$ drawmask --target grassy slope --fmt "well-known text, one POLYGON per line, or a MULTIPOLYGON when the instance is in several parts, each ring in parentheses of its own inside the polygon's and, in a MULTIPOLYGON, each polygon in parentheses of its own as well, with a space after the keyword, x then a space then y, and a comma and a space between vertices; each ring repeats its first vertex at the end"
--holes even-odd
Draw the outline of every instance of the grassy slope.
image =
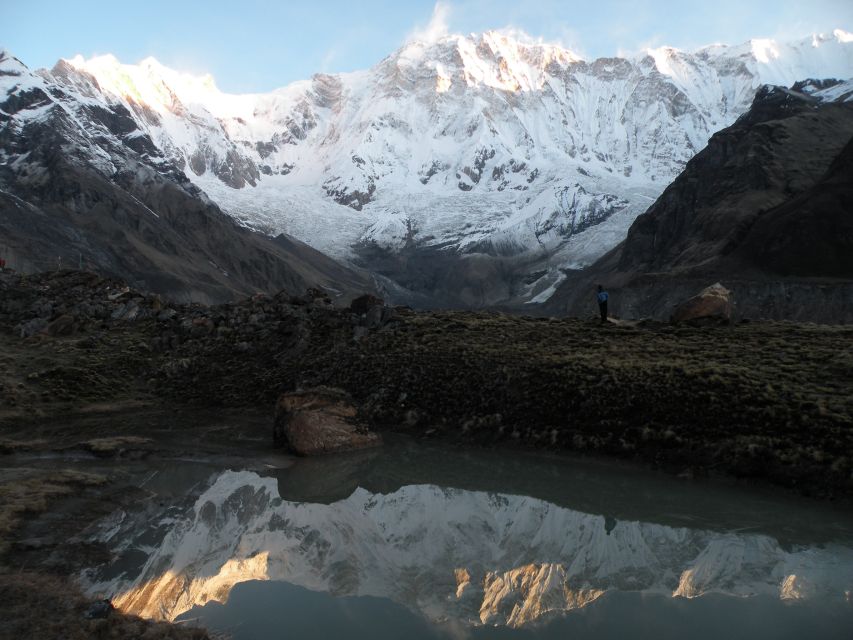
MULTIPOLYGON (((853 327, 764 322, 705 328, 595 323, 571 319, 526 318, 492 313, 399 311, 394 321, 356 341, 350 312, 279 298, 258 298, 237 306, 180 308, 173 322, 110 323, 67 338, 34 337, 23 341, 8 333, 0 334, 3 396, 0 425, 34 423, 27 437, 42 437, 37 424, 71 413, 147 404, 200 405, 208 407, 249 407, 270 413, 280 391, 320 384, 342 387, 356 397, 365 420, 375 428, 436 435, 477 444, 504 442, 553 449, 589 450, 651 462, 678 471, 716 470, 736 475, 760 477, 816 495, 853 496, 853 327)), ((75 440, 52 430, 50 438, 75 440)), ((149 438, 148 432, 119 433, 149 438)))
POLYGON ((850 495, 853 445, 853 328, 767 322, 724 327, 693 327, 606 325, 570 319, 539 319, 480 313, 402 313, 398 321, 355 342, 350 326, 317 313, 306 321, 309 336, 297 350, 288 350, 289 338, 266 335, 257 349, 239 350, 231 344, 209 343, 203 350, 186 343, 172 356, 182 363, 179 373, 169 364, 162 391, 208 404, 271 406, 280 390, 321 384, 341 387, 355 395, 364 417, 374 428, 429 433, 480 444, 511 442, 551 449, 590 450, 648 461, 678 470, 716 470, 737 475, 761 477, 817 495, 850 495))

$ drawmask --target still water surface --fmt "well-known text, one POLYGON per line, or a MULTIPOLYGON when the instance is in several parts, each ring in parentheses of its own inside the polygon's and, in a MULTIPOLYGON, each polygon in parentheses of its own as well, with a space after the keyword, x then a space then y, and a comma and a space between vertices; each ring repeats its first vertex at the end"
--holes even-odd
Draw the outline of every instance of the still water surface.
POLYGON ((99 537, 115 549, 116 562, 85 572, 92 592, 110 596, 119 607, 144 616, 206 626, 241 638, 460 638, 644 637, 670 638, 853 637, 853 514, 775 492, 707 481, 688 481, 615 463, 514 452, 463 451, 399 439, 381 449, 324 458, 290 460, 252 470, 186 462, 153 467, 142 482, 157 498, 143 512, 119 512, 103 523, 99 537))

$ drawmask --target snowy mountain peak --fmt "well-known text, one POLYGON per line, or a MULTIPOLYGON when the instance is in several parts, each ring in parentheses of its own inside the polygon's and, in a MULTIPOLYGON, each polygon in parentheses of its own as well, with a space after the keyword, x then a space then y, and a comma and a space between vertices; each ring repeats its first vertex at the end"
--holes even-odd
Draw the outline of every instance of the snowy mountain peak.
POLYGON ((223 95, 216 86, 213 77, 209 74, 198 76, 175 71, 164 66, 153 57, 146 58, 137 65, 122 64, 115 56, 108 54, 91 58, 87 60, 79 55, 64 61, 76 69, 94 77, 102 90, 119 99, 132 101, 160 111, 174 111, 178 108, 177 101, 187 105, 194 104, 214 106, 222 101, 223 95))
POLYGON ((534 42, 522 34, 500 31, 489 31, 479 34, 446 36, 434 41, 411 41, 387 59, 399 67, 421 67, 435 71, 439 79, 435 86, 438 93, 446 92, 454 81, 468 87, 482 86, 509 92, 541 90, 547 75, 546 71, 552 64, 562 68, 582 59, 574 53, 559 46, 534 42))
POLYGON ((30 73, 29 69, 17 58, 12 55, 12 53, 5 49, 0 49, 0 75, 7 76, 17 76, 30 73))
MULTIPOLYGON (((386 251, 419 250, 516 260, 530 271, 495 292, 462 302, 469 305, 544 298, 566 269, 584 267, 622 240, 628 227, 712 136, 748 110, 759 87, 765 83, 789 87, 801 79, 853 79, 853 36, 844 30, 794 41, 753 40, 736 46, 713 45, 690 53, 663 46, 633 57, 584 60, 569 50, 503 31, 413 39, 369 70, 344 74, 321 74, 265 94, 232 95, 220 91, 212 78, 173 71, 151 57, 134 66, 120 63, 114 56, 76 57, 34 77, 51 86, 62 100, 125 109, 139 130, 129 140, 150 139, 165 166, 176 167, 224 209, 247 225, 270 234, 287 233, 341 260, 365 260, 365 247, 386 251)), ((492 285, 476 281, 467 286, 469 291, 487 291, 492 285)), ((414 281, 435 281, 417 274, 414 281)))
POLYGON ((144 64, 136 65, 123 65, 111 53, 86 60, 80 55, 63 61, 77 70, 88 74, 95 78, 101 90, 110 94, 115 98, 136 102, 159 110, 163 110, 165 94, 169 93, 162 81, 151 77, 150 73, 144 64))

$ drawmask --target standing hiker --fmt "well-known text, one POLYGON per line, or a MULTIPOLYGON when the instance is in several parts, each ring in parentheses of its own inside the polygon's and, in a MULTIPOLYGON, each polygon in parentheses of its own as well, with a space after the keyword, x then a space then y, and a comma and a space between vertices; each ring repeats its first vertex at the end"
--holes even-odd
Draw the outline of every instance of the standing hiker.
POLYGON ((603 323, 607 321, 607 316, 608 300, 609 296, 608 292, 604 290, 602 285, 599 284, 598 287, 597 299, 599 307, 601 322, 603 323))

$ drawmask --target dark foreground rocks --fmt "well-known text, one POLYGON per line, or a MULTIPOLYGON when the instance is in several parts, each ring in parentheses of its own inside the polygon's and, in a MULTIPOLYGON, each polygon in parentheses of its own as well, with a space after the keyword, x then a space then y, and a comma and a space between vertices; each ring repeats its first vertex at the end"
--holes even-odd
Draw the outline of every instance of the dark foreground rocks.
POLYGON ((287 393, 280 397, 276 406, 274 426, 274 444, 288 448, 300 456, 310 456, 369 448, 382 445, 381 437, 367 430, 365 426, 357 421, 357 410, 348 394, 340 389, 321 387, 287 393))

